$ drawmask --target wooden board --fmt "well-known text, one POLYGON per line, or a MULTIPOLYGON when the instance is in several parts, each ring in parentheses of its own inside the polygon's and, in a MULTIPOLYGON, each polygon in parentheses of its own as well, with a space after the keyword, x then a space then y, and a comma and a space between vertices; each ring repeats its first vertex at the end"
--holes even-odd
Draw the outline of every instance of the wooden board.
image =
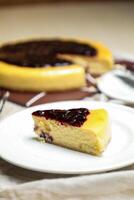
MULTIPOLYGON (((21 92, 8 90, 10 92, 10 95, 8 100, 17 104, 27 107, 34 106, 32 105, 37 105, 45 103, 58 101, 71 100, 79 100, 84 98, 85 97, 90 96, 96 93, 97 92, 87 92, 79 90, 73 90, 61 92, 57 92, 49 93, 46 94, 42 92, 42 93, 21 92), (34 99, 37 99, 35 98, 39 99, 34 102, 34 99), (39 98, 37 97, 41 97, 39 98), (32 102, 33 100, 33 104, 32 102)), ((0 96, 2 96, 5 91, 8 91, 0 88, 0 96)))

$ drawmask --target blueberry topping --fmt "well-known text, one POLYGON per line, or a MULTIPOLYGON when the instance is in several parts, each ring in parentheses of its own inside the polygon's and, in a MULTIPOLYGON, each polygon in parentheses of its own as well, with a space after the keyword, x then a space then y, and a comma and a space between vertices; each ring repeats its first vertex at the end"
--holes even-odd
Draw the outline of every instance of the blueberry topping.
POLYGON ((54 142, 53 141, 52 135, 51 137, 48 133, 44 133, 42 130, 42 134, 41 132, 40 137, 45 139, 45 142, 50 143, 54 142))
POLYGON ((41 110, 33 112, 32 115, 44 117, 47 119, 52 119, 58 121, 62 124, 65 124, 66 123, 71 125, 74 126, 80 127, 86 120, 88 113, 89 115, 89 110, 85 108, 79 108, 77 109, 61 110, 57 110, 51 109, 53 110, 47 110, 41 111, 41 110))
POLYGON ((61 59, 58 54, 70 54, 83 55, 93 57, 91 56, 96 56, 97 52, 97 50, 89 44, 81 43, 73 41, 65 41, 58 39, 54 39, 52 40, 36 40, 28 41, 5 45, 0 48, 0 61, 2 61, 22 67, 28 66, 29 67, 46 67, 51 65, 52 66, 59 66, 70 65, 73 63, 70 61, 65 59, 61 59))

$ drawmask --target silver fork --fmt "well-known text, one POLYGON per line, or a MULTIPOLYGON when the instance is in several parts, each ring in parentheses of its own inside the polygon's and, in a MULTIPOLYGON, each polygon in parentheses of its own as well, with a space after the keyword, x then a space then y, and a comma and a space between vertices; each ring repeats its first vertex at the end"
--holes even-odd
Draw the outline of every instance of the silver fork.
POLYGON ((10 92, 8 91, 6 91, 2 96, 0 100, 0 113, 1 113, 3 109, 6 102, 10 95, 10 92))

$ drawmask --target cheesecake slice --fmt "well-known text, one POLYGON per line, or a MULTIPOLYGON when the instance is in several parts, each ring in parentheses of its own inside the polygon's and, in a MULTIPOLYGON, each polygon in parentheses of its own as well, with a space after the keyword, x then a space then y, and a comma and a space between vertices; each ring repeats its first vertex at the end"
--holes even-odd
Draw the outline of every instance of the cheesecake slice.
POLYGON ((89 110, 85 108, 77 108, 79 109, 59 110, 39 110, 32 113, 32 115, 34 122, 34 130, 37 135, 46 142, 58 145, 64 147, 83 152, 95 155, 101 155, 102 153, 106 148, 109 142, 111 137, 110 133, 109 120, 108 114, 106 110, 102 109, 93 110, 89 110))

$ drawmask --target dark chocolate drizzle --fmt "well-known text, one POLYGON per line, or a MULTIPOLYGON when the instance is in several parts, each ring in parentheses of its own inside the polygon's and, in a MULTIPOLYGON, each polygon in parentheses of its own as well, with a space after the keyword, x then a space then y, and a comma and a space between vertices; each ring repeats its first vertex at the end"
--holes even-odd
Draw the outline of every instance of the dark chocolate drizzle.
POLYGON ((81 43, 74 41, 65 41, 58 39, 54 39, 50 40, 35 40, 16 43, 10 44, 5 45, 0 48, 0 61, 2 61, 22 67, 28 66, 29 67, 39 67, 54 66, 58 66, 71 65, 72 63, 71 61, 58 57, 59 54, 69 54, 78 55, 91 56, 96 56, 97 52, 97 50, 89 44, 81 43))
POLYGON ((32 115, 43 117, 45 117, 47 119, 52 119, 58 121, 62 124, 65 124, 66 123, 70 125, 79 127, 84 123, 86 119, 88 114, 89 114, 89 110, 85 108, 80 108, 76 109, 62 110, 53 110, 55 109, 49 110, 45 110, 41 111, 41 110, 33 112, 32 115))

